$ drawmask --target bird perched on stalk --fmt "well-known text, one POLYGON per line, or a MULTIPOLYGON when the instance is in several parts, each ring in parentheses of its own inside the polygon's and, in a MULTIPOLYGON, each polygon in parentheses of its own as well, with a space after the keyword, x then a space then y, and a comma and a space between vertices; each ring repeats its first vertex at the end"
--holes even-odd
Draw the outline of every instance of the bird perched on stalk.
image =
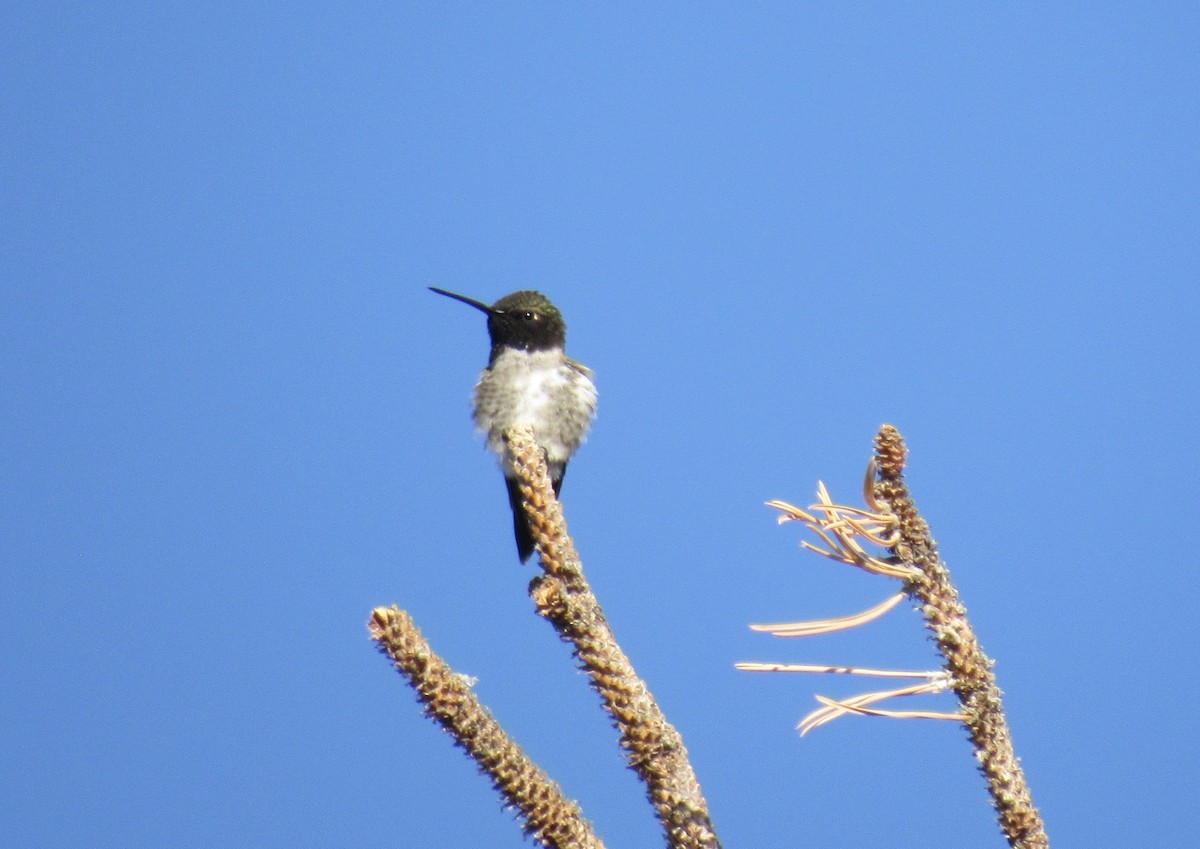
POLYGON ((508 451, 505 433, 515 426, 528 426, 532 431, 534 440, 545 453, 555 494, 559 494, 568 461, 583 441, 594 416, 598 397, 590 369, 564 355, 566 325, 560 312, 544 295, 535 291, 518 291, 490 304, 432 286, 430 290, 474 307, 486 314, 491 347, 488 365, 482 372, 473 392, 473 417, 478 430, 486 434, 487 446, 499 458, 506 480, 519 558, 525 563, 536 547, 523 506, 512 455, 508 451))

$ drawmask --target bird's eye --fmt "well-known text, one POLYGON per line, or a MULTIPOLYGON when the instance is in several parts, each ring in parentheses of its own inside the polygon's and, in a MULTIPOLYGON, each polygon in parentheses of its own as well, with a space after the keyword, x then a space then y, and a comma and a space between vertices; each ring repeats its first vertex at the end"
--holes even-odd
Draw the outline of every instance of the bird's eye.
POLYGON ((526 311, 524 314, 524 319, 527 321, 534 321, 538 315, 532 311, 526 311))

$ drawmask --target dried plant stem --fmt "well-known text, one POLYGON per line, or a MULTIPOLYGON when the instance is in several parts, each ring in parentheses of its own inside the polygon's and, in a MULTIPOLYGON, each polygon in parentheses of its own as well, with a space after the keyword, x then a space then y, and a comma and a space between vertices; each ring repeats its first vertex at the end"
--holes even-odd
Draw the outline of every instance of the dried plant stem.
POLYGON ((902 478, 907 453, 901 434, 892 425, 884 425, 876 438, 877 478, 873 494, 899 521, 900 538, 892 550, 900 558, 920 571, 906 582, 911 596, 921 604, 927 627, 932 630, 964 712, 967 727, 998 814, 999 824, 1013 849, 1048 849, 1049 843, 1041 816, 1033 803, 1031 793, 1014 749, 990 659, 985 655, 967 619, 965 609, 941 560, 927 523, 919 513, 902 478))
POLYGON ((619 730, 621 747, 626 750, 631 767, 646 784, 648 796, 663 826, 669 847, 676 849, 720 849, 708 809, 679 732, 666 720, 645 683, 640 679, 614 637, 601 608, 584 577, 579 556, 568 533, 560 505, 553 492, 543 454, 527 430, 516 429, 507 434, 509 455, 513 457, 525 506, 545 574, 534 581, 530 590, 539 614, 546 618, 572 648, 619 730))
POLYGON ((394 606, 375 608, 369 627, 371 635, 416 692, 428 715, 440 724, 475 761, 508 803, 518 810, 525 832, 542 845, 556 849, 603 849, 603 845, 575 802, 566 797, 556 783, 531 761, 521 748, 478 701, 464 677, 455 673, 433 650, 407 613, 394 606))
POLYGON ((883 602, 857 614, 849 616, 799 622, 755 624, 749 626, 751 630, 770 633, 779 637, 801 637, 832 633, 865 625, 883 616, 908 597, 903 591, 894 594, 883 602))

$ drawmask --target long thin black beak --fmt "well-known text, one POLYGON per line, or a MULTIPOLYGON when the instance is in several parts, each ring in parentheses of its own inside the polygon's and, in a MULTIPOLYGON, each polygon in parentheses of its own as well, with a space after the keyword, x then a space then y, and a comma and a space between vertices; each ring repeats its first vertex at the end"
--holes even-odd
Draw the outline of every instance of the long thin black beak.
POLYGON ((435 287, 428 287, 431 291, 465 303, 474 307, 489 315, 493 314, 494 310, 491 306, 480 301, 455 293, 435 287))

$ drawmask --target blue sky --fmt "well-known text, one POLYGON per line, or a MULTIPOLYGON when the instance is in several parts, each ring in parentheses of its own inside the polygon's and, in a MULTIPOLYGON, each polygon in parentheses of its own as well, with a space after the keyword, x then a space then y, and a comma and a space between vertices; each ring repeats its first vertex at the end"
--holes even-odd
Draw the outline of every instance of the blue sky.
POLYGON ((897 424, 912 449, 909 479, 999 674, 1017 746, 1055 846, 1186 844, 1197 783, 1194 497, 1200 246, 1200 13, 1193 4, 893 4, 320 5, 15 4, 0 11, 1 382, 0 595, 0 819, 14 847, 196 846, 525 845, 474 767, 427 720, 365 635, 371 608, 404 606, 508 728, 582 805, 610 846, 661 846, 654 820, 584 679, 524 593, 533 569, 516 563, 501 477, 470 428, 468 394, 488 352, 482 316, 427 292, 432 284, 490 301, 519 288, 544 290, 568 317, 568 351, 596 370, 601 412, 562 490, 570 527, 618 636, 687 742, 725 846, 1003 846, 963 732, 949 723, 846 719, 799 739, 792 728, 822 693, 845 696, 867 688, 854 682, 738 673, 734 661, 765 660, 928 668, 937 663, 917 615, 905 606, 870 628, 798 643, 749 633, 747 623, 842 615, 878 602, 894 588, 799 551, 799 529, 776 526, 765 499, 809 502, 818 479, 853 499, 878 425, 897 424))

